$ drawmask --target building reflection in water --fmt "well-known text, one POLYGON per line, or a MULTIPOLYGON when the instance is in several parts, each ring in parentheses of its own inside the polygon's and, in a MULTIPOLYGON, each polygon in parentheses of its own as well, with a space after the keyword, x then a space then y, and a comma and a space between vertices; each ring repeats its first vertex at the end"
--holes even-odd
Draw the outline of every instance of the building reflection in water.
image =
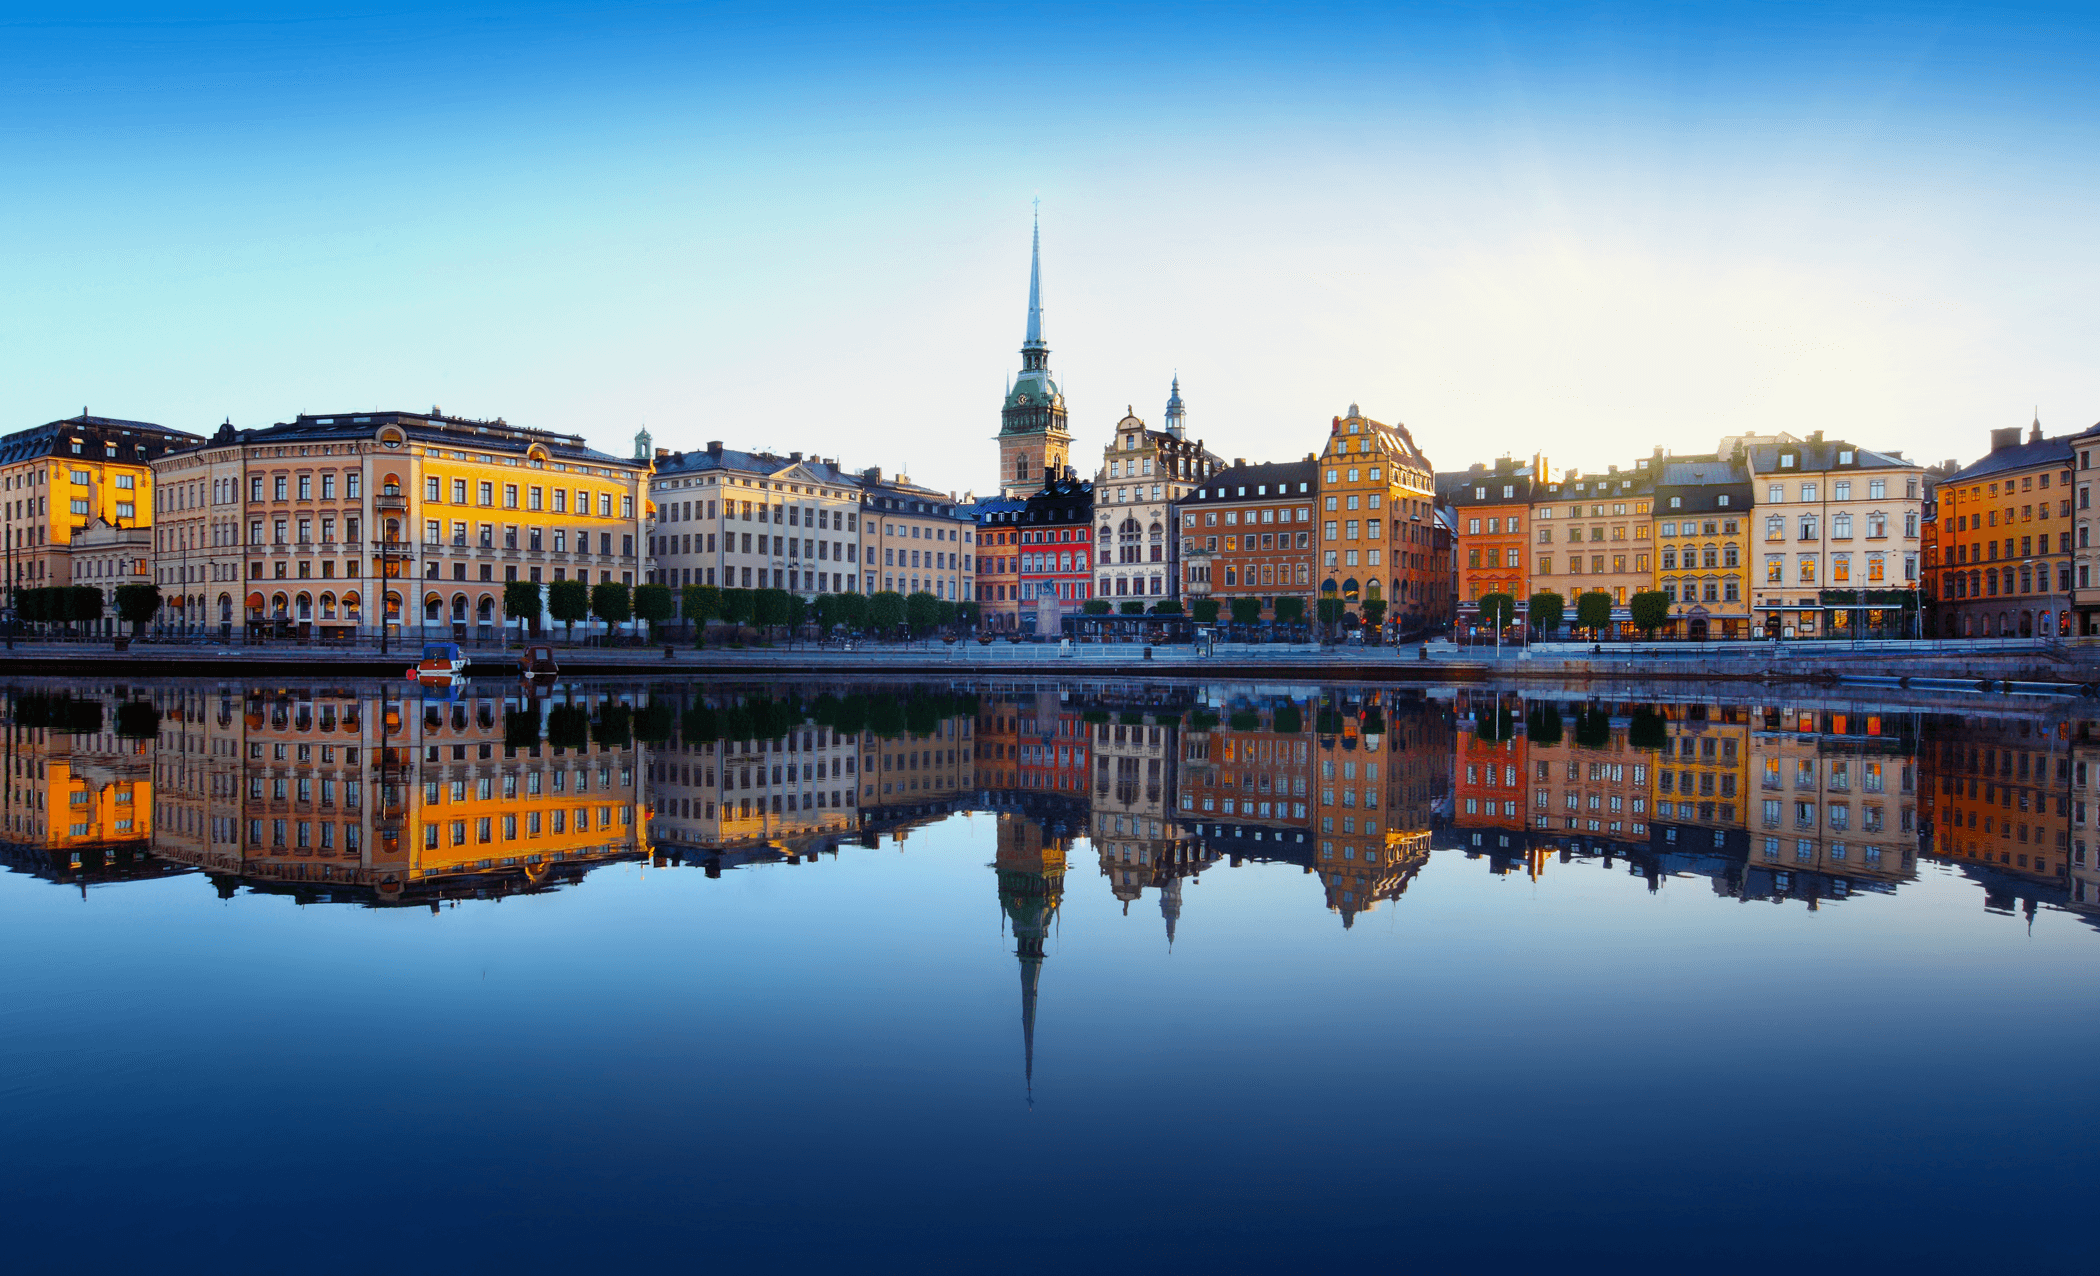
POLYGON ((638 776, 631 693, 559 688, 555 699, 475 693, 427 697, 408 687, 171 684, 147 693, 82 688, 69 702, 85 727, 98 709, 111 730, 66 730, 50 725, 49 697, 18 690, 8 696, 9 793, 4 816, 11 858, 68 856, 76 865, 128 862, 156 873, 186 867, 210 873, 227 895, 244 885, 302 899, 390 904, 493 897, 573 880, 594 864, 637 855, 638 776))
POLYGON ((994 813, 997 895, 1020 968, 1024 1077, 1031 1079, 1046 941, 1063 906, 1067 863, 1082 841, 1123 914, 1154 891, 1165 945, 1184 935, 1203 874, 1261 864, 1293 864, 1343 926, 1407 893, 1439 844, 1505 874, 1592 859, 1641 879, 1648 890, 1702 877, 1719 896, 1809 907, 1898 891, 1928 861, 1978 881, 1985 909, 2032 918, 2042 908, 2100 915, 2100 874, 2089 825, 2100 782, 2094 722, 2076 700, 2028 704, 1923 696, 1900 708, 1826 690, 1752 690, 1741 699, 1618 700, 1495 688, 1429 690, 1251 683, 861 688, 574 682, 541 693, 500 681, 431 693, 402 684, 196 681, 149 686, 28 684, 7 689, 0 854, 13 869, 82 887, 202 870, 229 896, 241 887, 313 900, 426 905, 554 888, 601 864, 652 853, 660 864, 722 871, 767 863, 800 864, 911 835, 960 811, 994 813))

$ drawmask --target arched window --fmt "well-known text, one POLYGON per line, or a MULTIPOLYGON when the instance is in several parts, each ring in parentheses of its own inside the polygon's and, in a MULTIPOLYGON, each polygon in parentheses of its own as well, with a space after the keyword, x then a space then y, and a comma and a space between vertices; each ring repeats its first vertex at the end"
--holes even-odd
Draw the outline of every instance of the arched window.
POLYGON ((337 618, 335 596, 330 593, 324 593, 319 597, 320 612, 322 620, 333 620, 337 618))
POLYGON ((443 602, 440 596, 434 592, 427 595, 424 601, 423 618, 426 623, 438 623, 441 619, 443 602))
POLYGON ((287 614, 288 599, 283 593, 274 594, 271 600, 271 614, 274 619, 285 619, 287 614))
POLYGON ((454 595, 451 605, 451 619, 456 623, 464 623, 468 615, 468 599, 463 593, 454 595))
POLYGON ((296 618, 301 622, 310 622, 313 617, 313 601, 311 595, 302 593, 297 596, 295 604, 296 610, 296 618))
POLYGON ((492 596, 484 594, 479 599, 476 610, 478 623, 486 625, 492 622, 494 602, 492 596))
POLYGON ((358 621, 361 617, 360 598, 356 593, 345 594, 342 600, 342 606, 344 618, 353 622, 358 621))

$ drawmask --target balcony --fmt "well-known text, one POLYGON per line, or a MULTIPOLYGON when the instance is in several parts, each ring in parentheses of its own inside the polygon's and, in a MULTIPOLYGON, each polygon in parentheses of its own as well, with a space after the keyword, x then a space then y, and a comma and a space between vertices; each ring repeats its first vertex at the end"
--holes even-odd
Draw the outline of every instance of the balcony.
POLYGON ((385 492, 373 498, 373 505, 376 510, 383 511, 405 511, 407 507, 406 498, 398 491, 385 492))

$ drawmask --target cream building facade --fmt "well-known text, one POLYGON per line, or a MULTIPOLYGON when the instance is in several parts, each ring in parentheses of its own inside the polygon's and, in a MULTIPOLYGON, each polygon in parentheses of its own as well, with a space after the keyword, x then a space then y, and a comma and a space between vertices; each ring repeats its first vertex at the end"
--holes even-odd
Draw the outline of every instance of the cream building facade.
POLYGON ((842 471, 834 460, 793 452, 783 455, 725 449, 720 441, 710 441, 703 452, 657 451, 651 487, 647 580, 678 590, 689 584, 741 589, 780 588, 811 598, 823 593, 860 592, 862 477, 842 471))
POLYGON ((1740 444, 1750 470, 1756 503, 1751 547, 1756 559, 1751 585, 1755 627, 1767 637, 1915 636, 1920 579, 1923 467, 1900 457, 1825 438, 1819 430, 1803 441, 1790 435, 1722 438, 1716 454, 1729 457, 1740 444))
POLYGON ((1165 430, 1151 430, 1129 409, 1106 446, 1094 484, 1098 583, 1095 597, 1115 603, 1125 599, 1159 600, 1179 596, 1181 538, 1176 533, 1176 504, 1223 467, 1223 461, 1186 436, 1186 410, 1179 394, 1177 376, 1166 408, 1165 430))

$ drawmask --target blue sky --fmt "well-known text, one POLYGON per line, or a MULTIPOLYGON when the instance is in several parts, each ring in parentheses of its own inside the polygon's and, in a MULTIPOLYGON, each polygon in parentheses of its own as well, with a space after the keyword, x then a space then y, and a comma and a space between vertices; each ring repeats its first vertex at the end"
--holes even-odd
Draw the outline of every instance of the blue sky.
POLYGON ((643 422, 666 447, 725 442, 818 452, 958 491, 991 486, 998 400, 1022 333, 1030 200, 1042 197, 1047 335, 1085 457, 1129 405, 1154 422, 1177 370, 1197 433, 1226 458, 1298 456, 1349 403, 1410 425, 1441 468, 1532 449, 1586 469, 1747 429, 1826 430, 1933 460, 1979 453, 1988 429, 2040 415, 2052 433, 2100 419, 2095 377, 2093 14, 2072 7, 1815 5, 906 6, 866 9, 647 4, 430 6, 372 3, 285 11, 255 5, 0 9, 1 424, 14 429, 88 408, 198 429, 350 408, 429 406, 571 431, 623 452, 643 422))

